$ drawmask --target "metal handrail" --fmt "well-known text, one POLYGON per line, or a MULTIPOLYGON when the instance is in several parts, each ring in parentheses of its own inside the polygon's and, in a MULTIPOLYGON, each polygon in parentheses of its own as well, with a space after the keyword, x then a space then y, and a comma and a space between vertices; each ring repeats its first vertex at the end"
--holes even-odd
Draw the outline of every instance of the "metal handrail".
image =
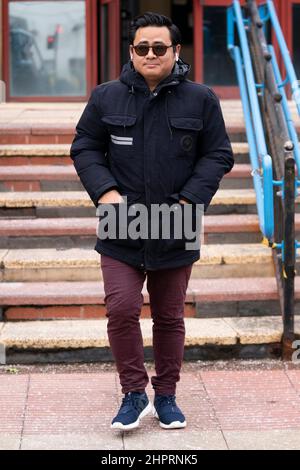
POLYGON ((250 159, 255 173, 262 172, 263 183, 259 185, 254 178, 254 185, 257 197, 258 214, 263 223, 260 223, 261 229, 272 250, 283 322, 283 355, 290 358, 294 333, 294 284, 296 251, 300 244, 295 238, 295 200, 300 182, 295 177, 295 166, 300 174, 300 153, 297 133, 291 115, 284 87, 289 83, 292 89, 294 99, 299 113, 300 109, 300 93, 295 73, 277 17, 272 0, 267 0, 267 4, 257 7, 255 0, 247 0, 247 18, 243 18, 241 7, 238 0, 234 0, 228 11, 228 48, 235 62, 246 124, 246 131, 250 149, 250 159), (273 46, 267 44, 265 36, 267 20, 271 20, 287 72, 287 77, 283 83, 273 46), (234 21, 236 24, 239 36, 242 54, 239 47, 234 45, 234 21), (267 232, 265 223, 270 217, 272 232, 267 232), (263 199, 263 210, 261 210, 261 199, 263 199), (267 153, 267 149, 272 155, 272 159, 267 153), (257 167, 260 162, 263 168, 257 167), (274 191, 278 186, 280 191, 274 191), (259 151, 262 158, 258 158, 259 151))
MULTIPOLYGON (((289 107, 288 102, 284 88, 282 79, 276 57, 273 45, 269 45, 268 49, 271 55, 272 64, 275 77, 278 88, 278 92, 282 95, 282 105, 287 125, 289 133, 290 138, 293 143, 294 149, 294 155, 296 163, 298 174, 300 174, 300 153, 298 137, 289 107)), ((297 196, 297 185, 296 183, 295 194, 297 196)), ((285 80, 285 86, 287 83, 285 80)))
MULTIPOLYGON (((267 14, 263 20, 259 17, 263 7, 257 8, 255 0, 247 0, 247 7, 249 18, 249 43, 252 50, 253 64, 257 77, 264 82, 265 92, 261 105, 269 147, 273 155, 274 172, 276 178, 273 182, 274 186, 278 186, 282 189, 274 195, 274 204, 276 217, 274 250, 272 250, 283 322, 283 334, 282 341, 284 357, 290 358, 293 347, 293 341, 295 336, 294 327, 294 286, 296 253, 298 243, 295 239, 295 200, 297 193, 297 182, 295 178, 295 168, 299 163, 299 145, 297 135, 288 105, 284 88, 295 75, 294 71, 272 1, 267 1, 267 14), (277 40, 281 45, 280 49, 284 56, 283 61, 289 68, 287 78, 283 83, 280 73, 273 47, 267 44, 265 37, 265 22, 270 18, 277 40)), ((294 95, 298 85, 293 89, 294 95)))
POLYGON ((238 0, 234 0, 232 7, 227 8, 227 34, 228 42, 227 47, 235 63, 244 114, 246 127, 246 132, 249 145, 249 151, 252 168, 252 174, 254 187, 256 195, 256 200, 260 229, 265 238, 272 243, 274 233, 273 181, 272 159, 268 153, 264 133, 263 124, 260 111, 257 94, 257 88, 254 77, 249 48, 244 26, 246 21, 243 17, 240 4, 238 0), (241 47, 234 45, 234 23, 236 23, 240 41, 241 47))

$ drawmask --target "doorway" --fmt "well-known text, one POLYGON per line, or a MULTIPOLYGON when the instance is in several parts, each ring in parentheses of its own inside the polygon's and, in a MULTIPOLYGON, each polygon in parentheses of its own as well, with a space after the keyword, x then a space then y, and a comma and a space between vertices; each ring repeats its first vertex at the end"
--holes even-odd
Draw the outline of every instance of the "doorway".
POLYGON ((166 0, 163 2, 155 0, 142 0, 138 2, 131 0, 121 0, 121 63, 124 64, 129 60, 129 35, 128 33, 130 22, 134 17, 147 11, 158 12, 172 18, 173 22, 178 26, 182 34, 182 47, 181 58, 186 62, 191 65, 191 71, 189 75, 190 80, 194 80, 194 59, 193 36, 193 0, 166 0))

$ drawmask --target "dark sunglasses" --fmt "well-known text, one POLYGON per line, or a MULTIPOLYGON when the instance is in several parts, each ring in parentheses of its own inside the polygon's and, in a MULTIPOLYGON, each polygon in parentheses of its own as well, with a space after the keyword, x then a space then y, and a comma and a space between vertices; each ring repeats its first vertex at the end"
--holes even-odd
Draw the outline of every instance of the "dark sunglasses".
POLYGON ((176 47, 173 45, 168 46, 164 45, 158 45, 150 46, 142 44, 134 46, 132 46, 138 56, 146 56, 149 52, 150 48, 152 49, 153 53, 157 56, 164 56, 166 53, 168 48, 172 47, 176 47))

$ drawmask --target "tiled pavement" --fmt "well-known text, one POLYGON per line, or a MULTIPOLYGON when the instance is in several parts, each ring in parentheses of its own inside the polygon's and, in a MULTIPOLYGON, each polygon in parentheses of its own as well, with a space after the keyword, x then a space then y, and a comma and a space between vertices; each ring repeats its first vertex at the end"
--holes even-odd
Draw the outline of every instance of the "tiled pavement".
MULTIPOLYGON (((177 392, 178 402, 185 412, 188 424, 187 429, 167 431, 160 428, 155 418, 148 415, 142 422, 140 428, 125 434, 118 431, 112 431, 109 426, 111 419, 119 405, 122 395, 115 370, 90 370, 88 365, 85 370, 72 372, 51 370, 47 372, 24 371, 19 374, 10 374, 2 369, 0 376, 0 414, 1 418, 0 449, 59 449, 136 450, 140 449, 153 450, 249 449, 300 449, 300 368, 290 369, 281 365, 270 370, 255 369, 233 370, 226 369, 216 370, 207 368, 203 370, 201 364, 192 370, 183 369, 177 392)), ((151 386, 148 395, 153 396, 151 386)))

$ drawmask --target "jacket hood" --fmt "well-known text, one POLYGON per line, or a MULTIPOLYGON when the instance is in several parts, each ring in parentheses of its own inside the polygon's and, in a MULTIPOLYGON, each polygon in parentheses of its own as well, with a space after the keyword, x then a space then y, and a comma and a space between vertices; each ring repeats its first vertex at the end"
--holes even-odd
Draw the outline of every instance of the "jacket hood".
MULTIPOLYGON (((143 76, 138 72, 134 68, 130 59, 123 67, 119 78, 121 82, 122 82, 131 88, 142 89, 148 89, 148 86, 143 76)), ((175 64, 172 70, 170 75, 160 82, 157 88, 164 84, 167 84, 174 81, 179 82, 184 80, 188 74, 190 70, 190 65, 186 63, 180 58, 175 64)))

